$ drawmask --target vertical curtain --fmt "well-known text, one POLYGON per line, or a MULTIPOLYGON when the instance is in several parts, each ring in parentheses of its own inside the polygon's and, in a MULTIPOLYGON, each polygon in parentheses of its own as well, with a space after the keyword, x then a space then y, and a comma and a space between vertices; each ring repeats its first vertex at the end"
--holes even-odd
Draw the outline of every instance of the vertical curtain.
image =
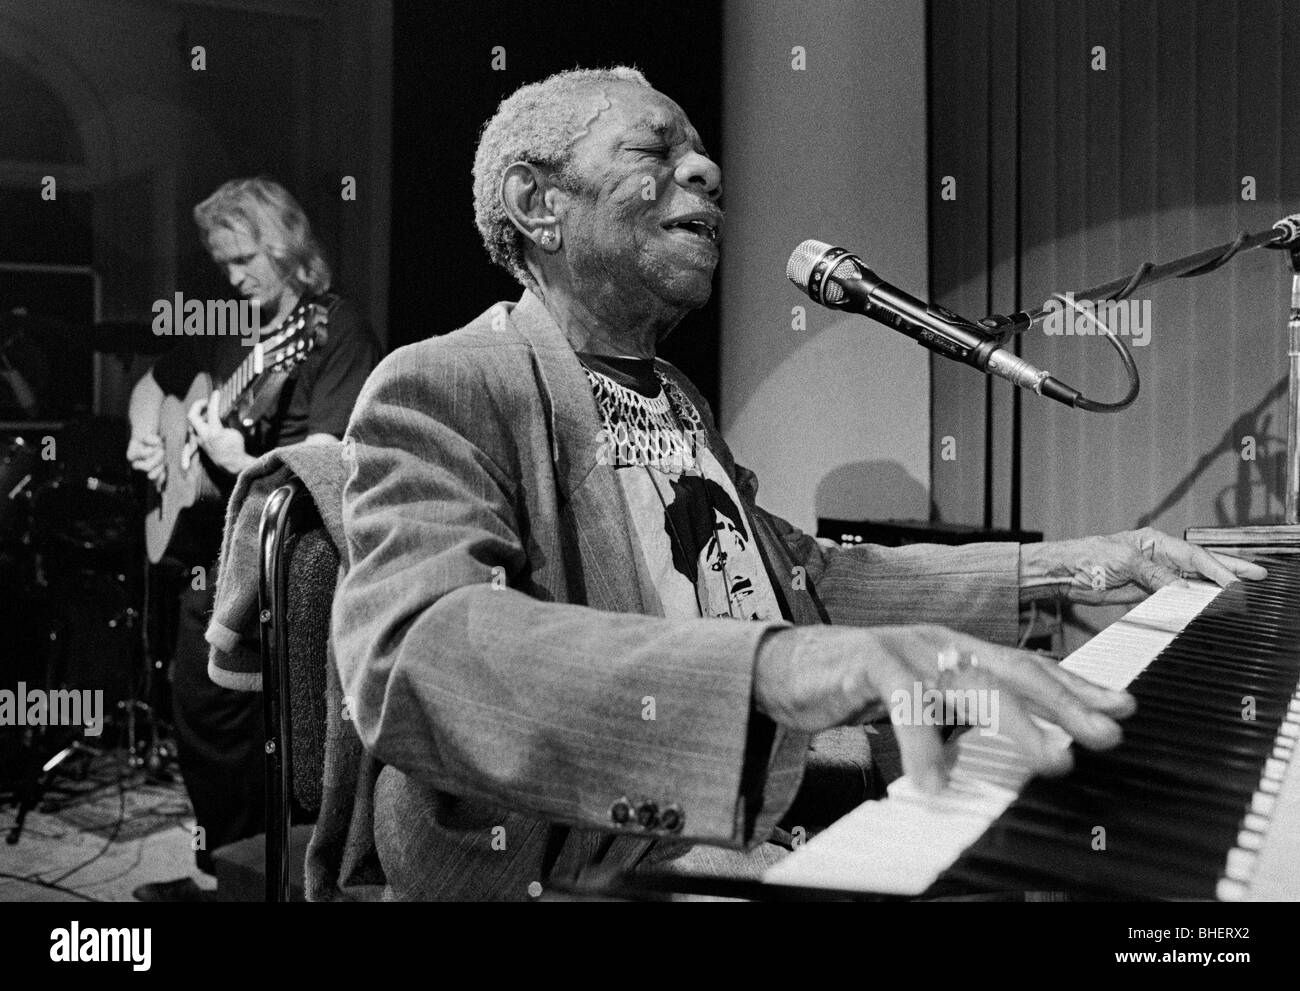
MULTIPOLYGON (((1063 0, 1051 4, 1027 0, 932 0, 929 10, 931 290, 934 297, 969 317, 1041 306, 1051 292, 1083 288, 1131 273, 1145 260, 1161 262, 1258 230, 1300 209, 1300 74, 1283 71, 1300 44, 1300 5, 1282 0, 1063 0)), ((1143 384, 1138 403, 1118 414, 1086 414, 1022 393, 1018 426, 1012 387, 937 358, 932 364, 934 510, 943 520, 1041 529, 1050 539, 1150 524, 1179 535, 1186 526, 1281 522, 1290 269, 1284 251, 1254 251, 1205 276, 1140 289, 1134 298, 1150 300, 1150 343, 1133 349, 1143 384)), ((1117 357, 1105 339, 1033 332, 1022 337, 1023 356, 1095 399, 1117 400, 1126 385, 1117 357)))

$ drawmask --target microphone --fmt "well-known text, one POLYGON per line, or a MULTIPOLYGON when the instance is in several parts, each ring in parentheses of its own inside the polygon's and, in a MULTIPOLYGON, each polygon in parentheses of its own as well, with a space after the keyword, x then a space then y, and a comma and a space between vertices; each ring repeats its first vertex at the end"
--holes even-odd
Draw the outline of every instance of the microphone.
POLYGON ((787 278, 816 302, 833 309, 841 309, 867 316, 909 337, 930 350, 1072 407, 1083 398, 1080 393, 1002 347, 1001 340, 984 328, 935 303, 928 304, 886 282, 865 266, 861 259, 844 249, 813 240, 805 240, 792 252, 787 267, 787 278))

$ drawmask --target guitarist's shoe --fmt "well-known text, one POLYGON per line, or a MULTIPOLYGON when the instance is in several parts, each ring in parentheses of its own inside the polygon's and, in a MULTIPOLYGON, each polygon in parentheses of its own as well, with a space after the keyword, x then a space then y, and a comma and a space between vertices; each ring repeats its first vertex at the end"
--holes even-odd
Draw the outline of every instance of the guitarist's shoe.
POLYGON ((185 877, 176 880, 143 884, 132 891, 134 899, 143 902, 214 902, 218 900, 216 890, 204 890, 190 877, 185 877))

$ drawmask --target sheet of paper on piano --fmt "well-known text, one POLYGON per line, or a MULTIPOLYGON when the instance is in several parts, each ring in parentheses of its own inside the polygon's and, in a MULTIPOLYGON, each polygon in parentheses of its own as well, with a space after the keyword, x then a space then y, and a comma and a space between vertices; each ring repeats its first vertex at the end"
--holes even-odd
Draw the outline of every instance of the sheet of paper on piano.
MULTIPOLYGON (((1014 801, 1031 776, 1008 739, 968 731, 955 741, 955 761, 949 787, 939 796, 924 796, 906 776, 890 786, 886 800, 867 802, 823 831, 765 874, 764 880, 770 883, 915 896, 926 890, 1014 801)), ((1185 588, 1162 588, 1063 661, 1062 666, 1107 687, 1124 688, 1221 592, 1216 585, 1194 581, 1185 588)), ((1220 897, 1300 898, 1299 843, 1271 844, 1252 865, 1255 883, 1249 888, 1221 888, 1220 897)), ((1271 832, 1300 836, 1300 761, 1292 761, 1287 778, 1293 785, 1272 810, 1271 832)), ((1067 747, 1070 737, 1057 727, 1041 724, 1067 747)), ((1292 720, 1298 707, 1292 699, 1292 720)))

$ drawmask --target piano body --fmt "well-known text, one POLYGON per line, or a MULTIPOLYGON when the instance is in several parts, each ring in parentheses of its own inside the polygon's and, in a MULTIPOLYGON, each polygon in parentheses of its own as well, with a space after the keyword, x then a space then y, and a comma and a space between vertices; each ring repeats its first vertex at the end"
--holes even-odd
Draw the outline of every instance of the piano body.
MULTIPOLYGON (((765 875, 765 884, 905 896, 931 896, 976 891, 1058 891, 1091 898, 1300 900, 1300 638, 1300 554, 1261 555, 1259 546, 1241 548, 1270 569, 1266 581, 1235 583, 1226 589, 1200 582, 1159 591, 1063 661, 1061 665, 1107 687, 1125 688, 1138 698, 1138 712, 1124 723, 1124 743, 1102 754, 1074 747, 1075 769, 1061 779, 1033 778, 1007 739, 970 730, 950 741, 954 766, 949 788, 940 796, 925 796, 905 777, 892 784, 886 799, 865 803, 811 839, 765 875)), ((1070 742, 1064 731, 1052 725, 1063 746, 1070 742)))

